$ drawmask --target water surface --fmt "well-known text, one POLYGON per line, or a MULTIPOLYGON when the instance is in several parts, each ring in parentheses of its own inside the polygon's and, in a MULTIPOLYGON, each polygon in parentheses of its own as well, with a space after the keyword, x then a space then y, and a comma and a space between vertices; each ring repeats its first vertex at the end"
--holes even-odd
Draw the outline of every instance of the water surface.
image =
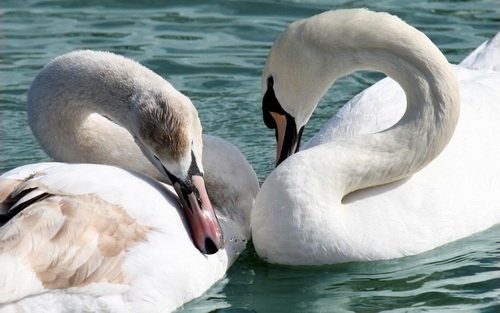
MULTIPOLYGON (((78 49, 108 50, 135 59, 158 73, 191 98, 198 110, 206 133, 220 136, 234 143, 250 161, 262 182, 272 169, 274 160, 274 135, 262 123, 260 109, 260 72, 273 39, 291 22, 329 9, 363 7, 396 14, 428 35, 452 62, 457 63, 476 47, 500 30, 500 3, 496 0, 462 1, 291 1, 72 1, 3 0, 0 8, 0 173, 23 164, 49 160, 35 141, 27 125, 25 107, 27 90, 38 70, 51 59, 61 54, 78 49)), ((202 297, 184 306, 178 312, 427 312, 500 312, 500 226, 476 235, 420 255, 397 260, 346 264, 311 268, 294 268, 270 265, 258 259, 253 249, 248 249, 229 272, 227 276, 202 297)), ((306 141, 347 100, 383 76, 376 73, 361 72, 341 79, 322 101, 307 127, 304 136, 306 141)))

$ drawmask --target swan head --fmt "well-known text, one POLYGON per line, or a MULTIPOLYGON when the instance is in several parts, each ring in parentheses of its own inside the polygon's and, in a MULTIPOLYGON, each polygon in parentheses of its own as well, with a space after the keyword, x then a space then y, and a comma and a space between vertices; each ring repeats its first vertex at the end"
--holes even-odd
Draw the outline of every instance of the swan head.
MULTIPOLYGON (((272 47, 267 58, 262 77, 262 85, 263 97, 262 104, 263 118, 267 127, 275 129, 277 147, 276 166, 292 154, 298 151, 303 130, 319 101, 337 78, 344 75, 343 71, 344 65, 338 55, 331 51, 332 43, 330 38, 326 38, 329 33, 321 31, 320 24, 313 17, 293 23, 277 38, 272 47), (331 44, 327 47, 324 43, 331 44)), ((335 16, 329 16, 328 20, 335 19, 335 16)), ((333 12, 326 12, 331 15, 333 12)))
POLYGON ((133 131, 136 142, 144 154, 152 163, 172 184, 178 196, 179 200, 187 219, 195 246, 204 254, 213 254, 224 247, 224 240, 220 226, 211 204, 205 186, 202 162, 202 128, 195 108, 189 99, 178 92, 175 97, 158 97, 148 105, 144 100, 134 116, 136 125, 133 131))

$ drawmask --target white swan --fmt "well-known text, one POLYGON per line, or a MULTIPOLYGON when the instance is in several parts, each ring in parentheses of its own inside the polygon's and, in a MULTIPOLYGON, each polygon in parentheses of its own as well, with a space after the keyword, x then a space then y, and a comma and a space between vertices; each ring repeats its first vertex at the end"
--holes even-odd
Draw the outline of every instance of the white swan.
POLYGON ((174 182, 175 189, 146 176, 107 165, 48 163, 28 165, 9 171, 0 177, 0 213, 5 223, 0 230, 0 312, 28 311, 33 312, 167 312, 200 295, 222 276, 243 249, 250 236, 249 216, 258 188, 257 176, 242 154, 225 140, 209 136, 203 136, 203 167, 201 161, 201 129, 197 114, 190 101, 157 75, 131 60, 110 53, 79 51, 56 58, 39 73, 30 90, 28 108, 30 123, 35 135, 50 156, 65 161, 110 163, 149 174, 164 180, 167 174, 174 182), (213 255, 203 255, 192 242, 203 237, 195 227, 189 227, 188 211, 210 216, 210 208, 203 182, 198 181, 203 176, 225 238, 225 245, 218 252, 200 239, 198 248, 213 255), (179 194, 184 210, 179 209, 174 190, 179 194), (191 178, 195 203, 184 203, 194 200, 188 189, 191 178), (142 149, 137 148, 131 133, 142 149))
POLYGON ((306 265, 393 258, 416 254, 485 229, 500 222, 500 211, 496 195, 500 187, 500 146, 495 144, 500 131, 498 120, 500 116, 500 74, 494 71, 474 71, 461 67, 457 69, 460 85, 445 58, 426 36, 394 16, 359 9, 327 12, 292 24, 276 41, 269 55, 263 75, 263 111, 266 124, 276 129, 278 143, 277 164, 297 149, 301 131, 321 97, 337 78, 359 69, 381 70, 400 84, 404 93, 390 86, 388 80, 381 82, 380 87, 369 90, 340 110, 325 129, 310 142, 309 148, 294 155, 277 167, 262 185, 252 212, 251 224, 253 240, 257 253, 271 262, 298 265, 306 265))

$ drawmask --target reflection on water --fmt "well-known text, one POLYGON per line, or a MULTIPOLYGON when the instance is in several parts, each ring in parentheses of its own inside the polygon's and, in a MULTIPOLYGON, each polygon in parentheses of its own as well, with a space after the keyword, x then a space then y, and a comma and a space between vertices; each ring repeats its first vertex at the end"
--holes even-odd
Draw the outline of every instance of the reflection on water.
MULTIPOLYGON (((55 56, 77 49, 108 50, 135 59, 160 74, 192 99, 198 110, 206 133, 220 136, 232 142, 244 153, 256 170, 262 182, 274 165, 274 135, 262 122, 260 104, 260 73, 271 43, 290 22, 334 8, 366 7, 396 14, 428 35, 453 63, 457 63, 476 47, 500 29, 500 6, 497 0, 459 1, 410 1, 388 0, 373 1, 319 0, 178 1, 52 0, 4 0, 0 5, 0 173, 19 165, 48 160, 32 136, 26 121, 26 93, 31 81, 41 67, 55 56)), ((500 312, 500 226, 421 255, 396 260, 335 265, 326 267, 296 268, 271 265, 259 260, 253 249, 248 249, 224 279, 201 298, 185 306, 178 312, 377 312, 381 311, 402 312, 440 311, 455 312, 500 312)), ((341 79, 322 101, 304 132, 304 141, 311 137, 336 110, 354 95, 382 77, 379 73, 362 72, 341 79)))

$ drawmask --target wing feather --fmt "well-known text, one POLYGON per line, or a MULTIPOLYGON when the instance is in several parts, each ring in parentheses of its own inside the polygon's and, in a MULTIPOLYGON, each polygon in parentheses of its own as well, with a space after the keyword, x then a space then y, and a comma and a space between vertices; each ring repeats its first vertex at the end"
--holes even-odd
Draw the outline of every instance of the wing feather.
POLYGON ((147 235, 151 228, 140 224, 125 211, 121 205, 107 202, 94 193, 70 195, 54 192, 51 188, 40 183, 40 174, 28 176, 24 179, 0 179, 0 193, 1 213, 7 221, 0 229, 0 264, 9 268, 0 272, 0 302, 14 301, 23 297, 49 289, 58 289, 85 286, 92 283, 128 284, 128 278, 122 270, 122 264, 126 256, 126 251, 137 243, 147 240, 147 235), (20 270, 28 280, 18 281, 20 270), (21 284, 31 284, 33 288, 15 286, 21 284), (22 209, 12 216, 8 216, 19 208, 22 209))

